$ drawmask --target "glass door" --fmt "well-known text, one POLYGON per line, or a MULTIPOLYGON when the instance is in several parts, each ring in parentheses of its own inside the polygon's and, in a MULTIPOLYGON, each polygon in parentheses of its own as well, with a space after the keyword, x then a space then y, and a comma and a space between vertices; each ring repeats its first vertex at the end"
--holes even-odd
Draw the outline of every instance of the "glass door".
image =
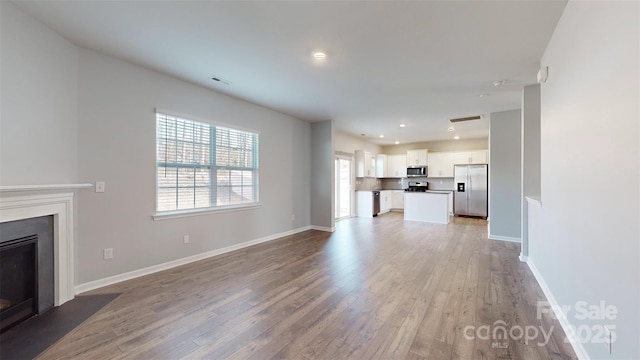
POLYGON ((352 161, 350 158, 340 157, 336 157, 335 162, 335 218, 340 219, 350 217, 351 213, 351 185, 352 179, 351 169, 352 161))

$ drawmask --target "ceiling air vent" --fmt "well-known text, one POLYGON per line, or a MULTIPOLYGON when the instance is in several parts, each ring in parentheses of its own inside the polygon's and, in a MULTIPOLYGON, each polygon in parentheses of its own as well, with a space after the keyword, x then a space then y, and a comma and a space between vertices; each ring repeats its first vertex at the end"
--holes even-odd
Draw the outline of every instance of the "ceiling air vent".
POLYGON ((450 121, 451 123, 468 121, 477 120, 483 119, 481 115, 478 116, 474 116, 461 118, 450 119, 450 121))
POLYGON ((217 82, 221 83, 225 85, 229 85, 230 83, 230 82, 226 80, 216 76, 212 76, 211 79, 212 80, 216 82, 217 82))

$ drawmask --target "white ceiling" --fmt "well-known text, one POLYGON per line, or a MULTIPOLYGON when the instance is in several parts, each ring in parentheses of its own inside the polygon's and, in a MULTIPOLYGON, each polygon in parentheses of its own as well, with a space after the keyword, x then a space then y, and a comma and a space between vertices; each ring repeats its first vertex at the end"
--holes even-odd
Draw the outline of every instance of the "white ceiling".
POLYGON ((295 1, 43 1, 15 2, 18 6, 79 46, 93 49, 310 121, 334 119, 338 130, 355 135, 364 134, 377 144, 390 144, 397 140, 403 143, 449 139, 455 134, 468 138, 488 136, 488 120, 455 124, 456 132, 448 132, 449 119, 520 108, 522 86, 534 83, 539 61, 567 1, 510 1, 295 1), (322 67, 314 63, 309 53, 316 48, 327 49, 329 57, 322 67), (227 85, 209 80, 212 75, 231 82, 227 85), (504 86, 494 87, 495 80, 507 80, 504 86), (407 123, 406 129, 399 128, 399 123, 407 123))

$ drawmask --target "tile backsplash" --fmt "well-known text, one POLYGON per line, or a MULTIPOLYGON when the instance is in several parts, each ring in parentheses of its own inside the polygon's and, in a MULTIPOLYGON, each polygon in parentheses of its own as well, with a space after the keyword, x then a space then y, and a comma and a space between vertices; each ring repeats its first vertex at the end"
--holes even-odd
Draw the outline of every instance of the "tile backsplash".
POLYGON ((362 190, 366 190, 381 189, 381 185, 382 179, 370 178, 356 178, 355 189, 357 191, 362 190))
POLYGON ((453 178, 413 178, 409 179, 405 178, 400 179, 396 178, 387 178, 383 179, 369 178, 356 178, 355 191, 364 190, 402 190, 407 188, 409 181, 425 181, 429 183, 429 190, 454 190, 454 182, 453 178))

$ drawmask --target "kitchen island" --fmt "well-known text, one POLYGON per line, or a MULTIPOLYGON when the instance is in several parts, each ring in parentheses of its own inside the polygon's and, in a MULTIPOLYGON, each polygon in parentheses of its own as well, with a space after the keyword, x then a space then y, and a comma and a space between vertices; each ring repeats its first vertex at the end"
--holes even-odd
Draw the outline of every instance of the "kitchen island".
POLYGON ((440 192, 436 191, 428 191, 426 192, 405 192, 404 197, 405 195, 404 203, 405 207, 404 212, 404 220, 426 222, 444 224, 448 224, 449 220, 449 196, 450 192, 444 191, 440 192))

